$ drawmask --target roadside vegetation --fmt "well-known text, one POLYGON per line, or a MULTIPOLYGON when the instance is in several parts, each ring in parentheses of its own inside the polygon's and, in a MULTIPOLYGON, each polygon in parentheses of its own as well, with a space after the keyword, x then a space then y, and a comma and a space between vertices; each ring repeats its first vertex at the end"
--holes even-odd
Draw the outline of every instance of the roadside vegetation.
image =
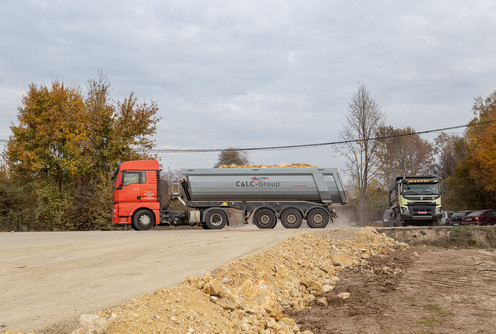
POLYGON ((112 174, 121 161, 148 158, 146 151, 153 147, 152 137, 156 130, 158 106, 154 103, 139 102, 133 93, 120 102, 110 100, 110 81, 100 73, 97 78, 91 79, 87 82, 85 93, 81 87, 70 87, 56 80, 49 86, 32 84, 20 104, 18 111, 18 120, 11 128, 12 133, 3 155, 3 163, 0 170, 0 230, 28 229, 33 230, 86 230, 107 229, 111 228, 112 202, 112 174))
MULTIPOLYGON (((148 153, 154 145, 153 137, 160 119, 157 115, 158 107, 155 102, 140 102, 133 93, 121 101, 113 101, 110 97, 111 86, 107 77, 100 73, 96 78, 88 80, 85 89, 77 86, 70 87, 56 80, 49 86, 31 84, 19 105, 17 122, 11 125, 11 135, 2 156, 0 167, 0 231, 19 230, 90 230, 111 228, 113 175, 115 169, 122 161, 152 158, 148 153)), ((358 222, 363 226, 380 219, 387 206, 388 187, 396 175, 436 175, 443 182, 443 209, 448 210, 479 209, 496 207, 496 91, 486 98, 477 97, 472 109, 474 117, 462 136, 442 132, 431 142, 422 138, 412 127, 398 128, 387 125, 385 116, 370 91, 361 84, 348 106, 347 121, 341 133, 342 140, 349 142, 336 148, 348 161, 346 172, 353 182, 348 196, 358 222)), ((219 154, 218 164, 244 164, 249 162, 245 151, 229 148, 219 154)))
POLYGON ((397 229, 385 229, 380 231, 393 239, 407 243, 412 246, 423 245, 440 247, 453 249, 464 248, 472 248, 491 249, 496 248, 496 228, 489 226, 455 226, 442 228, 436 227, 397 229))
MULTIPOLYGON (((372 94, 364 85, 360 85, 348 107, 347 114, 347 121, 341 134, 341 139, 346 143, 336 148, 338 152, 347 158, 347 173, 352 179, 350 202, 354 208, 359 224, 366 225, 375 220, 381 220, 384 210, 388 208, 388 191, 396 176, 407 175, 436 175, 442 182, 443 210, 487 209, 496 207, 496 90, 486 98, 476 97, 472 110, 474 117, 462 136, 442 132, 431 142, 422 138, 412 127, 396 128, 386 124, 385 115, 377 104, 372 94)), ((443 128, 440 124, 432 127, 443 128)))

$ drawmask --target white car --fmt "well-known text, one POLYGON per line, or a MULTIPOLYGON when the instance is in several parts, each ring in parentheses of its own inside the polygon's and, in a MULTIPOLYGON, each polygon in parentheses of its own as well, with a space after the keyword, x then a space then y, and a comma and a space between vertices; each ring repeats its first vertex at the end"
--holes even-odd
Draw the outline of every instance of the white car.
POLYGON ((453 213, 452 211, 444 211, 442 212, 441 225, 450 225, 450 220, 453 213))

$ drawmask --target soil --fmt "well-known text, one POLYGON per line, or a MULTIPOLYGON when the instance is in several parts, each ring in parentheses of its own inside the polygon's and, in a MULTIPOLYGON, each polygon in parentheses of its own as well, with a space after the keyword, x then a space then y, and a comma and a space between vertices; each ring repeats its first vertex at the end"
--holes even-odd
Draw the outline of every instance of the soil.
POLYGON ((296 235, 260 253, 244 256, 202 276, 192 276, 178 284, 165 287, 130 300, 124 304, 95 313, 83 314, 77 323, 59 324, 48 327, 40 333, 264 333, 415 333, 419 334, 450 333, 495 333, 496 324, 496 254, 492 237, 479 237, 480 232, 492 236, 495 230, 449 230, 445 233, 435 229, 404 229, 397 238, 403 240, 422 240, 429 244, 435 244, 435 239, 442 235, 444 247, 418 245, 412 246, 389 237, 387 231, 380 233, 371 228, 354 229, 346 228, 296 235))
POLYGON ((451 249, 435 247, 416 246, 409 249, 393 253, 388 257, 374 257, 365 265, 346 269, 338 275, 340 279, 334 290, 324 295, 328 301, 328 306, 320 306, 313 304, 310 308, 297 312, 290 312, 291 317, 295 319, 301 330, 309 330, 315 333, 427 333, 494 333, 496 326, 496 252, 492 249, 451 249), (344 299, 337 296, 343 293, 349 293, 349 298, 344 299))

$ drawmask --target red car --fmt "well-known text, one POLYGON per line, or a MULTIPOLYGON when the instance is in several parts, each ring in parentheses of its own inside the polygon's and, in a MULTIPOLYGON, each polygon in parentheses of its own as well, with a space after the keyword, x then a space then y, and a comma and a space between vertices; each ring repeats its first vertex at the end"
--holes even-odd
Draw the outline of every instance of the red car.
POLYGON ((463 225, 496 225, 496 210, 477 210, 479 211, 474 211, 467 215, 468 216, 463 217, 462 222, 463 225))

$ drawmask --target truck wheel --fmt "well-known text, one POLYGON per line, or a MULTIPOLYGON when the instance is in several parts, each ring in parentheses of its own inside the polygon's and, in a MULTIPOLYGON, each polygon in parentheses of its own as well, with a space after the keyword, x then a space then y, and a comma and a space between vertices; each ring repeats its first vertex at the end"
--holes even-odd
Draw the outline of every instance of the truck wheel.
POLYGON ((213 210, 209 210, 205 217, 205 224, 206 228, 211 229, 221 229, 226 226, 227 222, 227 217, 224 211, 220 209, 211 209, 213 210))
POLYGON ((400 214, 397 214, 397 216, 395 218, 394 224, 393 225, 397 227, 401 227, 403 224, 403 222, 401 218, 400 214))
POLYGON ((141 209, 134 214, 132 221, 132 225, 133 229, 138 230, 149 230, 155 226, 155 218, 152 212, 148 210, 144 209, 141 209))
POLYGON ((439 220, 441 219, 433 219, 431 225, 432 226, 440 226, 441 221, 439 220))
POLYGON ((296 209, 291 208, 283 211, 280 218, 281 220, 282 225, 286 228, 298 228, 301 226, 302 222, 302 215, 300 211, 296 209))
POLYGON ((261 210, 257 210, 254 216, 254 224, 260 229, 270 229, 274 228, 277 222, 277 218, 275 214, 272 210, 268 209, 259 209, 261 210))
POLYGON ((329 221, 329 214, 325 209, 321 208, 313 208, 315 209, 311 209, 307 215, 307 223, 309 227, 314 228, 325 228, 327 225, 329 221))

